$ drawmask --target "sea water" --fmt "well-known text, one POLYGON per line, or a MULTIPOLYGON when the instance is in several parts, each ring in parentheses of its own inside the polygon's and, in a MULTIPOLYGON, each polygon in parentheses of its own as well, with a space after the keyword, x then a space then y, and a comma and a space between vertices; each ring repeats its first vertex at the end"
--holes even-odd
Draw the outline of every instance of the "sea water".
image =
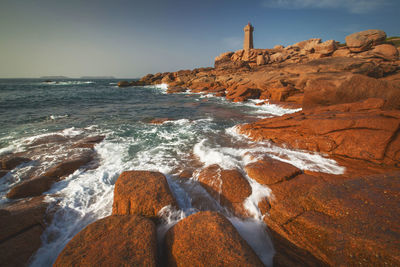
MULTIPOLYGON (((59 80, 48 83, 38 79, 2 79, 0 83, 0 155, 23 151, 45 136, 56 139, 105 135, 105 140, 94 147, 97 154, 97 167, 85 171, 79 170, 54 185, 45 193, 50 212, 54 213, 52 222, 48 225, 42 237, 42 246, 31 261, 31 266, 51 266, 68 241, 88 224, 111 214, 114 184, 121 172, 128 170, 147 170, 158 171, 164 174, 179 205, 179 209, 164 208, 160 213, 164 223, 158 228, 159 240, 171 226, 181 219, 200 210, 192 206, 194 200, 207 202, 209 207, 225 214, 266 265, 272 265, 273 248, 257 206, 258 200, 271 195, 270 189, 255 182, 243 172, 245 165, 266 154, 272 157, 292 164, 301 169, 341 174, 344 169, 322 155, 286 149, 267 142, 253 142, 244 136, 238 134, 235 125, 254 121, 260 118, 278 116, 297 111, 271 105, 258 106, 256 100, 245 103, 233 103, 212 95, 192 94, 188 93, 166 94, 167 85, 118 88, 116 80, 59 80), (197 182, 197 170, 216 163, 225 169, 238 169, 249 182, 253 192, 245 201, 244 205, 252 217, 245 220, 235 217, 210 196, 197 182), (192 178, 184 180, 176 177, 184 169, 194 170, 192 178), (171 120, 160 124, 148 123, 152 118, 168 118, 171 120)), ((56 143, 34 151, 31 157, 37 162, 45 162, 48 166, 70 155, 65 152, 70 143, 56 143)), ((30 163, 18 167, 0 180, 0 206, 9 201, 5 196, 9 189, 20 181, 20 175, 29 171, 32 167, 30 163)))

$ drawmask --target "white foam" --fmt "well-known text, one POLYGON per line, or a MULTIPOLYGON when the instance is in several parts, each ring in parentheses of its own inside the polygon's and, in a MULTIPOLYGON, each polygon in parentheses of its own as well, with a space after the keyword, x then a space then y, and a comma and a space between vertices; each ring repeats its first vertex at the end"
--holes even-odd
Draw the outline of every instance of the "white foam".
POLYGON ((49 117, 51 120, 55 120, 69 117, 69 115, 67 114, 65 115, 50 115, 49 117))
POLYGON ((91 84, 96 83, 93 81, 54 81, 50 82, 41 82, 42 85, 78 85, 87 84, 91 84))
POLYGON ((96 150, 101 158, 101 164, 97 169, 84 172, 79 170, 69 176, 64 180, 53 185, 47 193, 46 201, 53 203, 57 203, 52 223, 46 229, 42 236, 42 247, 37 251, 30 266, 51 266, 58 255, 70 239, 88 224, 111 214, 112 206, 114 184, 119 174, 123 171, 129 168, 123 158, 128 148, 122 144, 105 141, 96 146, 96 150))

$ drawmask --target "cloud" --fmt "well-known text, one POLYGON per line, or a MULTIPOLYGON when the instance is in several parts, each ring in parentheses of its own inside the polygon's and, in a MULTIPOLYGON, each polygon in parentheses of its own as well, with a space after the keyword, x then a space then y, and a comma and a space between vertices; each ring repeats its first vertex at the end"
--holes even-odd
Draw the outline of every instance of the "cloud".
POLYGON ((274 8, 293 9, 329 9, 333 8, 340 9, 344 9, 351 13, 361 14, 370 12, 379 7, 387 4, 388 0, 264 0, 263 5, 266 7, 274 8))

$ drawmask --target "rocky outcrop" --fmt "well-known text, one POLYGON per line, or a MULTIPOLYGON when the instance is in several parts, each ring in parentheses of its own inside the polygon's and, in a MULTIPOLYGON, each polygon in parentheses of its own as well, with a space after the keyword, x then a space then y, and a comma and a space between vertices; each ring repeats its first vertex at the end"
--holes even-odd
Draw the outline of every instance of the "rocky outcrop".
POLYGON ((157 266, 157 249, 156 228, 154 223, 150 220, 139 216, 131 215, 123 216, 110 216, 97 221, 89 225, 75 236, 66 246, 60 254, 53 266, 157 266))
POLYGON ((246 211, 243 205, 244 200, 250 195, 252 191, 250 186, 248 182, 242 175, 238 170, 227 170, 223 169, 217 165, 212 165, 201 170, 198 174, 197 178, 200 183, 207 191, 211 195, 222 205, 230 209, 240 216, 248 216, 246 211))
POLYGON ((364 75, 347 73, 339 73, 335 75, 329 74, 328 75, 322 74, 316 75, 308 80, 304 88, 303 108, 306 109, 319 106, 326 106, 344 103, 350 103, 355 102, 369 98, 379 98, 385 100, 384 107, 390 109, 400 109, 400 83, 375 79, 364 75))
POLYGON ((46 223, 51 218, 46 218, 46 211, 48 204, 43 201, 43 197, 34 197, 36 198, 20 200, 16 202, 3 205, 0 210, 0 261, 8 266, 25 266, 31 257, 41 245, 41 241, 40 237, 44 230, 46 223))
POLYGON ((396 165, 400 164, 400 137, 399 133, 400 121, 400 110, 384 110, 385 102, 379 99, 368 99, 363 102, 330 106, 321 108, 317 108, 269 119, 264 119, 254 123, 246 124, 240 127, 240 132, 255 140, 269 140, 279 145, 284 144, 292 148, 328 153, 331 155, 372 162, 396 165))
POLYGON ((144 171, 125 171, 120 175, 115 184, 114 193, 114 198, 112 214, 117 215, 135 214, 153 218, 157 217, 159 211, 164 207, 169 205, 172 206, 176 206, 175 200, 170 190, 166 179, 164 175, 158 172, 144 171))
POLYGON ((278 256, 275 261, 285 262, 293 257, 287 255, 288 251, 295 252, 296 257, 304 255, 304 249, 314 257, 301 257, 296 260, 296 264, 312 260, 313 264, 307 263, 306 265, 322 266, 315 263, 315 257, 327 265, 334 266, 342 265, 349 266, 364 264, 374 266, 381 265, 396 266, 400 263, 398 241, 400 233, 397 226, 399 215, 394 211, 400 203, 399 194, 400 190, 399 183, 400 172, 393 173, 370 175, 358 177, 351 177, 319 174, 313 175, 302 174, 290 180, 270 186, 274 197, 270 199, 269 215, 264 217, 265 222, 274 234, 278 256), (280 247, 282 238, 288 241, 290 246, 280 247))
POLYGON ((267 157, 265 158, 256 162, 246 165, 245 169, 249 177, 256 181, 260 184, 266 185, 270 185, 289 180, 303 172, 297 168, 290 164, 277 160, 267 157))
POLYGON ((190 216, 180 221, 167 232, 165 239, 165 244, 167 256, 167 262, 168 266, 264 266, 260 260, 251 248, 243 239, 229 221, 219 213, 206 211, 208 212, 200 212, 190 216))
POLYGON ((382 43, 386 38, 386 34, 384 31, 378 30, 367 30, 359 32, 346 36, 346 39, 345 37, 347 47, 349 48, 351 52, 361 52, 365 51, 369 49, 374 45, 377 45, 382 43))
POLYGON ((93 160, 93 154, 89 153, 88 155, 83 155, 82 157, 72 160, 60 163, 48 170, 41 176, 32 178, 28 180, 18 184, 11 189, 7 194, 7 198, 13 199, 29 197, 38 196, 50 189, 53 183, 61 180, 65 177, 73 173, 81 167, 86 164, 93 160))

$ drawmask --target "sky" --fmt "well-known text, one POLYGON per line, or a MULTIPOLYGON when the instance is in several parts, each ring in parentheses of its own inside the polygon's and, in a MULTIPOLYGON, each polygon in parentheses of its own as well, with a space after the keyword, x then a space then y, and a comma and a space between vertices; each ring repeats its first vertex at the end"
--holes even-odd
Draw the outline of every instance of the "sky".
POLYGON ((400 0, 242 0, 145 0, 141 1, 131 0, 0 0, 0 78, 34 77, 60 75, 72 77, 89 76, 112 76, 120 78, 136 78, 151 73, 162 72, 213 66, 214 58, 222 52, 240 50, 243 44, 243 27, 250 21, 254 27, 254 48, 271 48, 279 44, 286 46, 312 38, 333 39, 343 43, 347 34, 369 29, 380 29, 385 31, 388 36, 400 36, 400 0))

